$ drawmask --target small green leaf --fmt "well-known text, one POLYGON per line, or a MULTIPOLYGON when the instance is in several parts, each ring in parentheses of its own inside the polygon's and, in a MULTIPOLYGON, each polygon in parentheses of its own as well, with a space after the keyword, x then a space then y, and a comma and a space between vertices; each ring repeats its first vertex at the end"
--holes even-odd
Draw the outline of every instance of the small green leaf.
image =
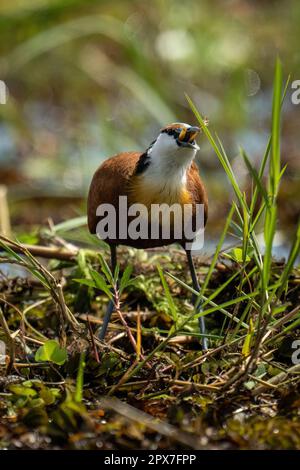
MULTIPOLYGON (((235 248, 231 250, 230 254, 232 259, 237 262, 240 263, 244 262, 243 261, 243 250, 240 248, 235 248)), ((245 262, 246 261, 247 262, 251 260, 250 256, 247 253, 246 258, 245 262)))
POLYGON ((76 279, 78 278, 72 280, 74 281, 84 285, 94 288, 97 288, 96 284, 93 280, 87 279, 76 279))
POLYGON ((50 405, 54 403, 56 399, 56 396, 54 392, 53 394, 53 390, 47 387, 43 387, 39 394, 42 399, 46 405, 50 405))
POLYGON ((100 253, 98 258, 100 262, 102 271, 104 274, 108 282, 111 283, 113 282, 113 274, 115 273, 112 273, 106 261, 100 253))
POLYGON ((259 363, 254 373, 252 374, 256 377, 263 377, 266 373, 267 372, 266 365, 261 363, 260 365, 259 363))
POLYGON ((115 268, 115 270, 113 278, 113 283, 116 284, 118 283, 119 275, 120 267, 118 263, 115 268))
POLYGON ((104 292, 110 299, 112 298, 112 294, 108 285, 107 285, 105 280, 104 277, 95 270, 91 269, 90 272, 91 275, 95 283, 96 287, 104 292))
POLYGON ((131 265, 127 266, 123 273, 120 283, 120 289, 119 287, 120 293, 122 293, 124 289, 128 286, 129 282, 132 272, 133 269, 131 265))
POLYGON ((36 351, 35 358, 35 362, 52 362, 58 365, 64 364, 67 358, 67 352, 65 348, 60 348, 59 344, 54 340, 49 340, 36 351))
POLYGON ((254 389, 256 385, 255 381, 251 380, 248 381, 244 383, 245 388, 249 389, 247 390, 252 390, 254 389))
POLYGON ((249 325, 249 329, 245 339, 244 342, 242 349, 242 354, 244 357, 248 357, 250 355, 251 349, 251 342, 254 331, 254 327, 253 323, 252 318, 250 318, 249 325))
POLYGON ((34 389, 27 387, 22 384, 12 384, 8 387, 10 391, 11 392, 16 395, 21 396, 28 397, 32 397, 37 395, 37 393, 34 389))
POLYGON ((35 233, 24 233, 18 235, 18 241, 21 243, 26 244, 35 245, 39 243, 39 236, 35 233))

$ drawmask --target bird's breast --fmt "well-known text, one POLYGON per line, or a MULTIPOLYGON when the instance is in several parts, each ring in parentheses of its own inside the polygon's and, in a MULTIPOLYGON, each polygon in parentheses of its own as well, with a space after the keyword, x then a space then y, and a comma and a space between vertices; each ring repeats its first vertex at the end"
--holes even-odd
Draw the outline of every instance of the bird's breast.
POLYGON ((149 211, 152 204, 165 204, 169 205, 178 204, 182 205, 189 204, 193 202, 190 194, 183 184, 176 185, 171 183, 171 184, 167 181, 161 184, 155 184, 155 182, 148 182, 143 178, 139 176, 134 178, 129 187, 128 194, 128 200, 129 204, 137 203, 145 205, 149 211))

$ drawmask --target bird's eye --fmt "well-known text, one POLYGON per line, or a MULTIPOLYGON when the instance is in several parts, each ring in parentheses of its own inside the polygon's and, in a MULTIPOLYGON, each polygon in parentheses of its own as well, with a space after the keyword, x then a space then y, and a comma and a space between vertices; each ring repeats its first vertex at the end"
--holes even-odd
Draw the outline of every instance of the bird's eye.
POLYGON ((182 128, 166 128, 162 130, 162 132, 167 134, 171 136, 176 136, 177 138, 180 134, 182 130, 182 128))

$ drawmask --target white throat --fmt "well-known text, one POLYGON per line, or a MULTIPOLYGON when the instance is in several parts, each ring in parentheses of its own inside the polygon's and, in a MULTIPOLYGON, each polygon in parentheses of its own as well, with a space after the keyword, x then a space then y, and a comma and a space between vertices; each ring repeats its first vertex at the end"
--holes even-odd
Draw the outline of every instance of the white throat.
POLYGON ((176 188, 181 189, 186 185, 187 172, 196 154, 199 147, 194 148, 182 147, 178 146, 174 138, 168 134, 162 133, 155 142, 148 150, 148 154, 150 158, 150 164, 144 174, 146 182, 151 182, 151 185, 168 190, 176 191, 176 188))

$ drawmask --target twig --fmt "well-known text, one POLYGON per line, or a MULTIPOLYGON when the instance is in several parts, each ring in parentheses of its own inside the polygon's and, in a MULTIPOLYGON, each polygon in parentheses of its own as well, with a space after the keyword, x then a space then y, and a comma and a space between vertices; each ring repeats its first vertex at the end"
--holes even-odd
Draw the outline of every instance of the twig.
POLYGON ((119 381, 116 385, 112 386, 107 395, 108 396, 110 396, 114 394, 126 381, 131 371, 133 370, 137 363, 136 359, 134 362, 123 375, 119 381))
POLYGON ((95 342, 93 332, 91 325, 91 323, 88 317, 87 318, 88 328, 89 330, 91 341, 95 358, 96 361, 99 365, 100 361, 97 348, 95 342))
MULTIPOLYGON (((156 379, 139 380, 132 382, 127 382, 124 384, 118 385, 118 390, 120 391, 137 389, 142 388, 151 384, 155 384, 161 381, 161 378, 154 378, 156 379)), ((110 390, 116 386, 112 385, 107 387, 109 391, 110 390)), ((161 390, 157 393, 162 393, 161 390)), ((107 396, 111 395, 110 394, 109 392, 107 396)))
POLYGON ((69 323, 72 327, 72 329, 76 331, 80 325, 77 321, 73 314, 67 306, 65 302, 63 294, 62 285, 61 283, 56 283, 56 287, 58 292, 58 298, 59 302, 58 302, 62 313, 67 323, 69 323))
POLYGON ((78 255, 79 249, 69 250, 65 248, 52 247, 48 247, 37 245, 22 244, 19 245, 13 244, 8 240, 6 240, 7 245, 11 248, 13 248, 15 252, 20 253, 24 253, 24 250, 28 251, 31 255, 35 256, 48 259, 55 259, 63 261, 70 261, 75 260, 76 256, 78 255))
POLYGON ((116 287, 114 294, 114 298, 115 308, 118 315, 121 321, 121 322, 125 328, 126 331, 129 339, 137 355, 138 355, 138 351, 136 342, 130 329, 122 314, 120 306, 120 302, 119 293, 116 287))
POLYGON ((11 334, 1 307, 0 308, 0 323, 3 329, 7 342, 9 350, 9 363, 8 363, 6 371, 7 375, 11 372, 15 358, 15 343, 13 338, 11 334))
MULTIPOLYGON (((274 333, 278 330, 281 329, 282 325, 290 321, 299 313, 300 307, 298 306, 297 306, 290 312, 280 319, 274 324, 270 326, 270 328, 269 332, 274 333)), ((285 335, 285 331, 281 331, 268 339, 265 336, 264 340, 266 345, 273 341, 277 340, 280 336, 285 335)))
POLYGON ((212 385, 202 384, 200 384, 188 381, 178 380, 171 380, 173 379, 167 381, 171 385, 187 386, 192 387, 198 390, 217 391, 221 390, 219 389, 221 388, 212 385))
POLYGON ((127 334, 125 331, 123 331, 114 336, 106 342, 109 342, 107 343, 112 344, 124 337, 128 335, 127 334))
POLYGON ((137 361, 139 361, 141 357, 141 347, 142 349, 141 342, 141 321, 140 310, 138 307, 137 324, 137 341, 136 339, 137 347, 137 361))
MULTIPOLYGON (((18 307, 7 300, 0 295, 0 302, 2 302, 6 304, 17 312, 21 319, 21 321, 39 337, 43 339, 45 342, 48 338, 45 336, 37 330, 30 324, 25 315, 25 311, 26 309, 22 312, 18 307)), ((40 304, 46 301, 45 300, 44 298, 42 301, 37 302, 34 304, 27 307, 27 312, 37 304, 40 304)), ((23 332, 23 335, 25 339, 25 332, 23 332)))
POLYGON ((135 421, 162 435, 163 435, 188 447, 194 449, 208 449, 208 447, 202 445, 200 439, 195 436, 179 430, 175 427, 166 422, 156 418, 154 418, 150 415, 131 406, 115 398, 105 398, 100 401, 101 406, 104 408, 109 409, 121 415, 130 420, 135 421))
POLYGON ((49 367, 49 363, 45 362, 37 363, 29 363, 31 362, 21 363, 16 362, 13 364, 15 368, 45 368, 49 367))
POLYGON ((282 372, 273 377, 263 385, 261 385, 253 390, 252 394, 256 396, 265 391, 269 388, 268 387, 280 386, 283 381, 291 374, 300 372, 300 364, 296 364, 288 369, 284 372, 282 372))
POLYGON ((244 336, 236 338, 233 340, 225 344, 223 344, 218 347, 203 354, 199 357, 188 363, 181 366, 183 370, 198 366, 204 362, 210 357, 214 355, 224 349, 242 340, 247 335, 244 335, 244 336))
POLYGON ((266 388, 277 389, 277 386, 267 381, 265 381, 260 378, 253 376, 255 375, 249 374, 249 378, 254 381, 255 381, 260 384, 266 387, 266 388))
POLYGON ((10 218, 8 205, 7 200, 7 187, 4 185, 0 185, 0 234, 1 234, 5 236, 10 236, 11 232, 10 218))

